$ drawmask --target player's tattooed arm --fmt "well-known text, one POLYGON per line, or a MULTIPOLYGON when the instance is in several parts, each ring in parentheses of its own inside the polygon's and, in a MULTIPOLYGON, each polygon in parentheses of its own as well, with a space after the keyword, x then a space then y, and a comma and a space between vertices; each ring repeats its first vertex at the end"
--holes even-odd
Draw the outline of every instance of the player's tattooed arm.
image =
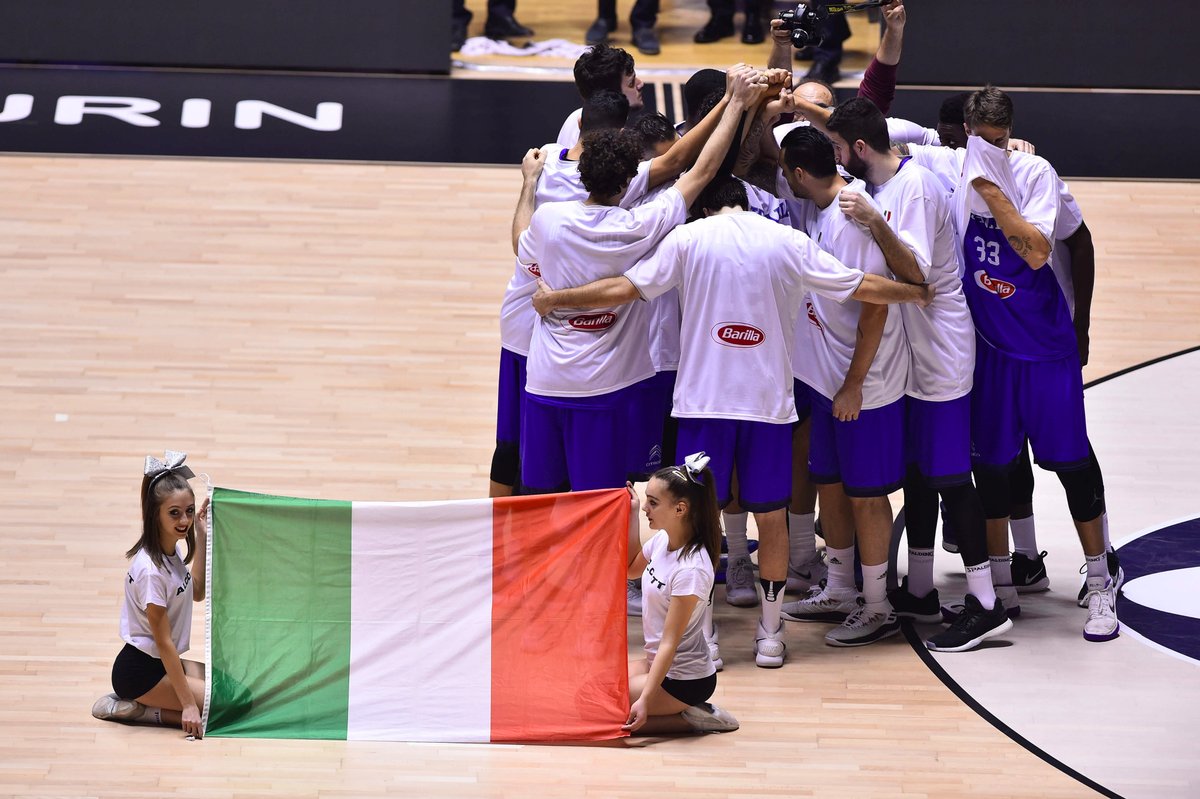
POLYGON ((1032 269, 1040 269, 1046 264, 1050 256, 1050 243, 1040 231, 1022 217, 1013 204, 1003 193, 996 184, 979 176, 972 181, 971 186, 984 200, 1012 248, 1032 269))
POLYGON ((911 155, 910 147, 908 142, 892 142, 892 150, 898 155, 902 157, 906 157, 911 155))

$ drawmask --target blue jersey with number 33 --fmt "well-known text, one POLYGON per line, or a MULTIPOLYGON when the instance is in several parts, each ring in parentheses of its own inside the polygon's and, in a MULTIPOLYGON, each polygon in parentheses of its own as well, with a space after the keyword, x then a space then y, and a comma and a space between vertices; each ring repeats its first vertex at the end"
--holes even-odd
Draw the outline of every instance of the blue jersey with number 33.
POLYGON ((977 331, 984 340, 998 350, 1018 359, 1039 361, 1056 360, 1077 351, 1076 339, 1069 311, 1060 286, 1051 268, 1032 269, 1013 249, 996 221, 992 218, 971 213, 963 243, 965 271, 963 286, 977 331))

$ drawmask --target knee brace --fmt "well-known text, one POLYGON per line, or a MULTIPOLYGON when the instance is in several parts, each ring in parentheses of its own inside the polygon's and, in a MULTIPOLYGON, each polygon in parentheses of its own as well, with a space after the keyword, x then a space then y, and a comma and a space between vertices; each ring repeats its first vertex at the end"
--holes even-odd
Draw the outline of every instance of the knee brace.
POLYGON ((493 455, 490 474, 491 481, 504 485, 513 486, 517 485, 519 474, 519 447, 517 442, 497 442, 493 455))
POLYGON ((1090 522, 1105 512, 1105 505, 1102 484, 1097 478, 1097 470, 1089 467, 1079 470, 1059 472, 1058 477, 1066 492, 1069 509, 1073 519, 1078 522, 1090 522))
POLYGON ((1006 471, 987 469, 980 469, 975 471, 976 487, 987 519, 999 519, 1008 517, 1010 513, 1010 485, 1009 476, 1006 471))

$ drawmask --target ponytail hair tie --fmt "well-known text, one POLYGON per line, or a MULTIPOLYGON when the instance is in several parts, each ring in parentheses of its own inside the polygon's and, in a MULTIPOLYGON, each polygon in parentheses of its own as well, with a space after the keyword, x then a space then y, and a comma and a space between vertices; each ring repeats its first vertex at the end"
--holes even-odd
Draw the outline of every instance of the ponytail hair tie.
POLYGON ((711 459, 706 455, 704 450, 685 457, 683 465, 683 470, 687 478, 691 481, 697 484, 703 484, 701 479, 703 472, 707 467, 711 459))

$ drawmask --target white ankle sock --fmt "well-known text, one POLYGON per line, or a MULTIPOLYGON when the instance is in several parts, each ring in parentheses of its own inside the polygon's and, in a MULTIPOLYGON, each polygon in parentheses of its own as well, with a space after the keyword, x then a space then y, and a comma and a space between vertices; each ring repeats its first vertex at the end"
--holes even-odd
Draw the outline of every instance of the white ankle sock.
POLYGON ((1036 559, 1038 555, 1034 515, 1023 519, 1010 519, 1009 524, 1015 551, 1031 559, 1036 559))
POLYGON ((967 566, 965 570, 968 589, 968 593, 974 596, 987 611, 994 608, 996 596, 992 580, 992 573, 988 560, 978 564, 967 566))
POLYGON ((888 565, 886 561, 877 565, 862 564, 863 582, 863 598, 868 606, 878 607, 887 604, 887 571, 888 565))
POLYGON ((786 581, 770 581, 759 578, 758 582, 761 602, 761 617, 763 629, 769 632, 778 631, 782 625, 781 610, 785 594, 786 581))
POLYGON ((1087 578, 1102 578, 1106 581, 1109 577, 1107 565, 1107 554, 1103 552, 1094 556, 1085 556, 1086 560, 1087 578))
POLYGON ((933 589, 934 549, 916 549, 909 547, 908 552, 908 590, 914 597, 921 598, 927 596, 933 589))
POLYGON ((794 568, 799 567, 811 561, 816 557, 815 535, 815 513, 801 514, 788 513, 789 559, 789 565, 794 568))
POLYGON ((826 551, 828 568, 827 587, 832 589, 855 590, 854 578, 854 547, 839 549, 827 546, 826 551))
POLYGON ((1102 530, 1105 550, 1111 552, 1112 548, 1109 531, 1109 522, 1106 510, 1101 516, 1102 530))
POLYGON ((1002 556, 989 556, 989 562, 994 586, 1011 586, 1013 582, 1011 574, 1011 559, 1007 554, 1002 556))
POLYGON ((741 557, 748 557, 747 532, 747 522, 748 516, 747 512, 732 514, 723 512, 723 523, 728 543, 728 557, 730 562, 741 557))

